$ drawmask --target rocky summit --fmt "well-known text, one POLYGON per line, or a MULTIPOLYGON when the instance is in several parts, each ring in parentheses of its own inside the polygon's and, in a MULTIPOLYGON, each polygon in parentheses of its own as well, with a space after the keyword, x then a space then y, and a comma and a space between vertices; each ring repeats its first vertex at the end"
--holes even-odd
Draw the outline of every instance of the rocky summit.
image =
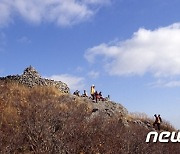
POLYGON ((5 77, 0 77, 0 80, 10 81, 14 81, 27 86, 31 88, 37 86, 52 86, 56 88, 62 92, 63 93, 69 93, 70 91, 70 90, 66 83, 64 83, 60 81, 56 81, 48 79, 41 77, 37 70, 34 67, 30 66, 28 67, 24 70, 24 71, 22 75, 9 75, 5 77))

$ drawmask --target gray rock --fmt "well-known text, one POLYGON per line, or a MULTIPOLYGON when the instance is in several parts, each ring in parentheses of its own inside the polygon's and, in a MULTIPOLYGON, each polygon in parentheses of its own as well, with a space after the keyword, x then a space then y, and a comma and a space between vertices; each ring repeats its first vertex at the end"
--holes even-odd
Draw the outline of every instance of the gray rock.
POLYGON ((70 90, 68 86, 64 83, 60 81, 56 81, 47 79, 41 77, 37 70, 31 66, 30 66, 28 67, 24 70, 24 71, 22 75, 11 75, 4 77, 0 77, 0 80, 11 81, 15 81, 21 84, 28 86, 30 88, 37 86, 53 86, 59 90, 63 93, 70 93, 70 90))

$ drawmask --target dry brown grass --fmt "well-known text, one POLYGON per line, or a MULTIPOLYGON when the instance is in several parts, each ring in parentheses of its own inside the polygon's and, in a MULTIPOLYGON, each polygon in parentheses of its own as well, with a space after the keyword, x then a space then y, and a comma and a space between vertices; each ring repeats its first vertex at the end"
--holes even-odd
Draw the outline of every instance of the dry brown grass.
MULTIPOLYGON (((96 153, 105 154, 103 153, 114 154, 139 154, 144 153, 148 154, 171 153, 178 153, 180 149, 180 145, 169 143, 170 144, 152 143, 146 144, 145 140, 148 130, 145 129, 129 120, 129 127, 125 127, 122 122, 122 120, 116 117, 106 118, 100 114, 93 119, 91 117, 92 106, 91 103, 83 99, 69 95, 62 94, 57 90, 51 87, 46 87, 42 88, 38 87, 31 89, 15 83, 7 83, 0 81, 0 153, 38 153, 36 154, 45 153, 69 153, 96 153)), ((136 117, 128 117, 131 119, 136 117)))
MULTIPOLYGON (((146 123, 147 122, 149 122, 153 127, 154 119, 153 117, 149 117, 147 114, 143 113, 139 113, 135 112, 136 113, 130 113, 128 119, 131 121, 135 120, 139 120, 146 123)), ((176 129, 169 123, 171 122, 169 122, 164 119, 163 118, 163 122, 161 124, 161 129, 164 131, 168 131, 173 132, 171 131, 176 131, 176 129)))

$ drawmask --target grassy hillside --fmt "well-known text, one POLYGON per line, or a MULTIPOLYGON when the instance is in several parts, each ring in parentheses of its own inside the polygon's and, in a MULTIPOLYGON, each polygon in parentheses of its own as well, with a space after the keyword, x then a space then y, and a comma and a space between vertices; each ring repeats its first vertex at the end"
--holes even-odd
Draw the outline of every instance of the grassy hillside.
MULTIPOLYGON (((141 116, 126 114, 118 105, 118 109, 111 111, 113 104, 106 102, 104 104, 108 108, 103 108, 103 103, 98 106, 88 99, 76 97, 68 94, 63 94, 53 87, 40 87, 30 88, 11 82, 0 81, 0 153, 4 154, 5 153, 48 153, 77 154, 75 153, 83 154, 87 153, 102 154, 106 153, 111 154, 142 154, 140 153, 151 154, 170 153, 174 154, 179 153, 180 149, 179 143, 145 143, 146 135, 152 129, 145 127, 147 121, 152 124, 152 120, 141 116), (95 106, 98 112, 94 112, 95 106), (110 110, 107 112, 102 112, 105 110, 110 110)), ((163 127, 167 130, 172 131, 173 127, 166 123, 163 127)))

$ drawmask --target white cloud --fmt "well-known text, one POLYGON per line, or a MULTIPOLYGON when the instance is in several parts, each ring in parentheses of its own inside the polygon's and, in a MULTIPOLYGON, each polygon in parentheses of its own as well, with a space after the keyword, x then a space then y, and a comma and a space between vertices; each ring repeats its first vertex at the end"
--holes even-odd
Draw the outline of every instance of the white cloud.
POLYGON ((155 88, 159 87, 160 88, 169 88, 180 87, 180 80, 169 80, 165 79, 167 80, 163 79, 160 79, 156 81, 148 84, 148 86, 155 88))
POLYGON ((1 0, 0 3, 0 26, 2 26, 6 25, 10 22, 12 22, 14 17, 19 16, 20 16, 27 21, 30 22, 38 24, 42 22, 54 22, 61 26, 63 26, 72 25, 83 21, 88 19, 96 13, 96 9, 99 7, 104 5, 111 1, 112 0, 89 0, 91 1, 85 0, 28 0, 1 0))
POLYGON ((89 77, 94 79, 98 78, 100 74, 99 73, 99 72, 94 71, 90 71, 88 74, 89 77))
POLYGON ((165 85, 165 87, 179 87, 180 85, 180 81, 169 81, 171 82, 167 82, 165 85))
MULTIPOLYGON (((176 23, 167 27, 161 27, 157 29, 153 30, 149 30, 141 28, 133 34, 132 38, 119 42, 114 43, 116 44, 101 44, 97 46, 91 48, 87 50, 85 54, 85 58, 90 62, 95 63, 97 59, 103 59, 103 63, 104 67, 109 74, 122 76, 123 75, 143 75, 147 73, 151 73, 154 77, 170 77, 180 75, 180 23, 176 23)), ((172 83, 168 85, 171 86, 172 83)))
POLYGON ((82 1, 88 4, 109 4, 110 2, 110 0, 84 0, 82 1))
POLYGON ((0 4, 0 26, 4 26, 8 23, 10 22, 10 17, 11 11, 10 10, 10 6, 5 3, 3 2, 5 1, 1 1, 0 4))
POLYGON ((22 43, 27 43, 27 44, 31 43, 31 41, 28 37, 24 36, 23 36, 19 38, 18 37, 17 42, 22 43))
POLYGON ((53 75, 49 77, 47 77, 47 78, 59 81, 61 81, 67 84, 70 88, 70 89, 74 91, 75 90, 83 90, 85 85, 85 79, 82 77, 73 76, 68 74, 64 74, 60 75, 53 75))

